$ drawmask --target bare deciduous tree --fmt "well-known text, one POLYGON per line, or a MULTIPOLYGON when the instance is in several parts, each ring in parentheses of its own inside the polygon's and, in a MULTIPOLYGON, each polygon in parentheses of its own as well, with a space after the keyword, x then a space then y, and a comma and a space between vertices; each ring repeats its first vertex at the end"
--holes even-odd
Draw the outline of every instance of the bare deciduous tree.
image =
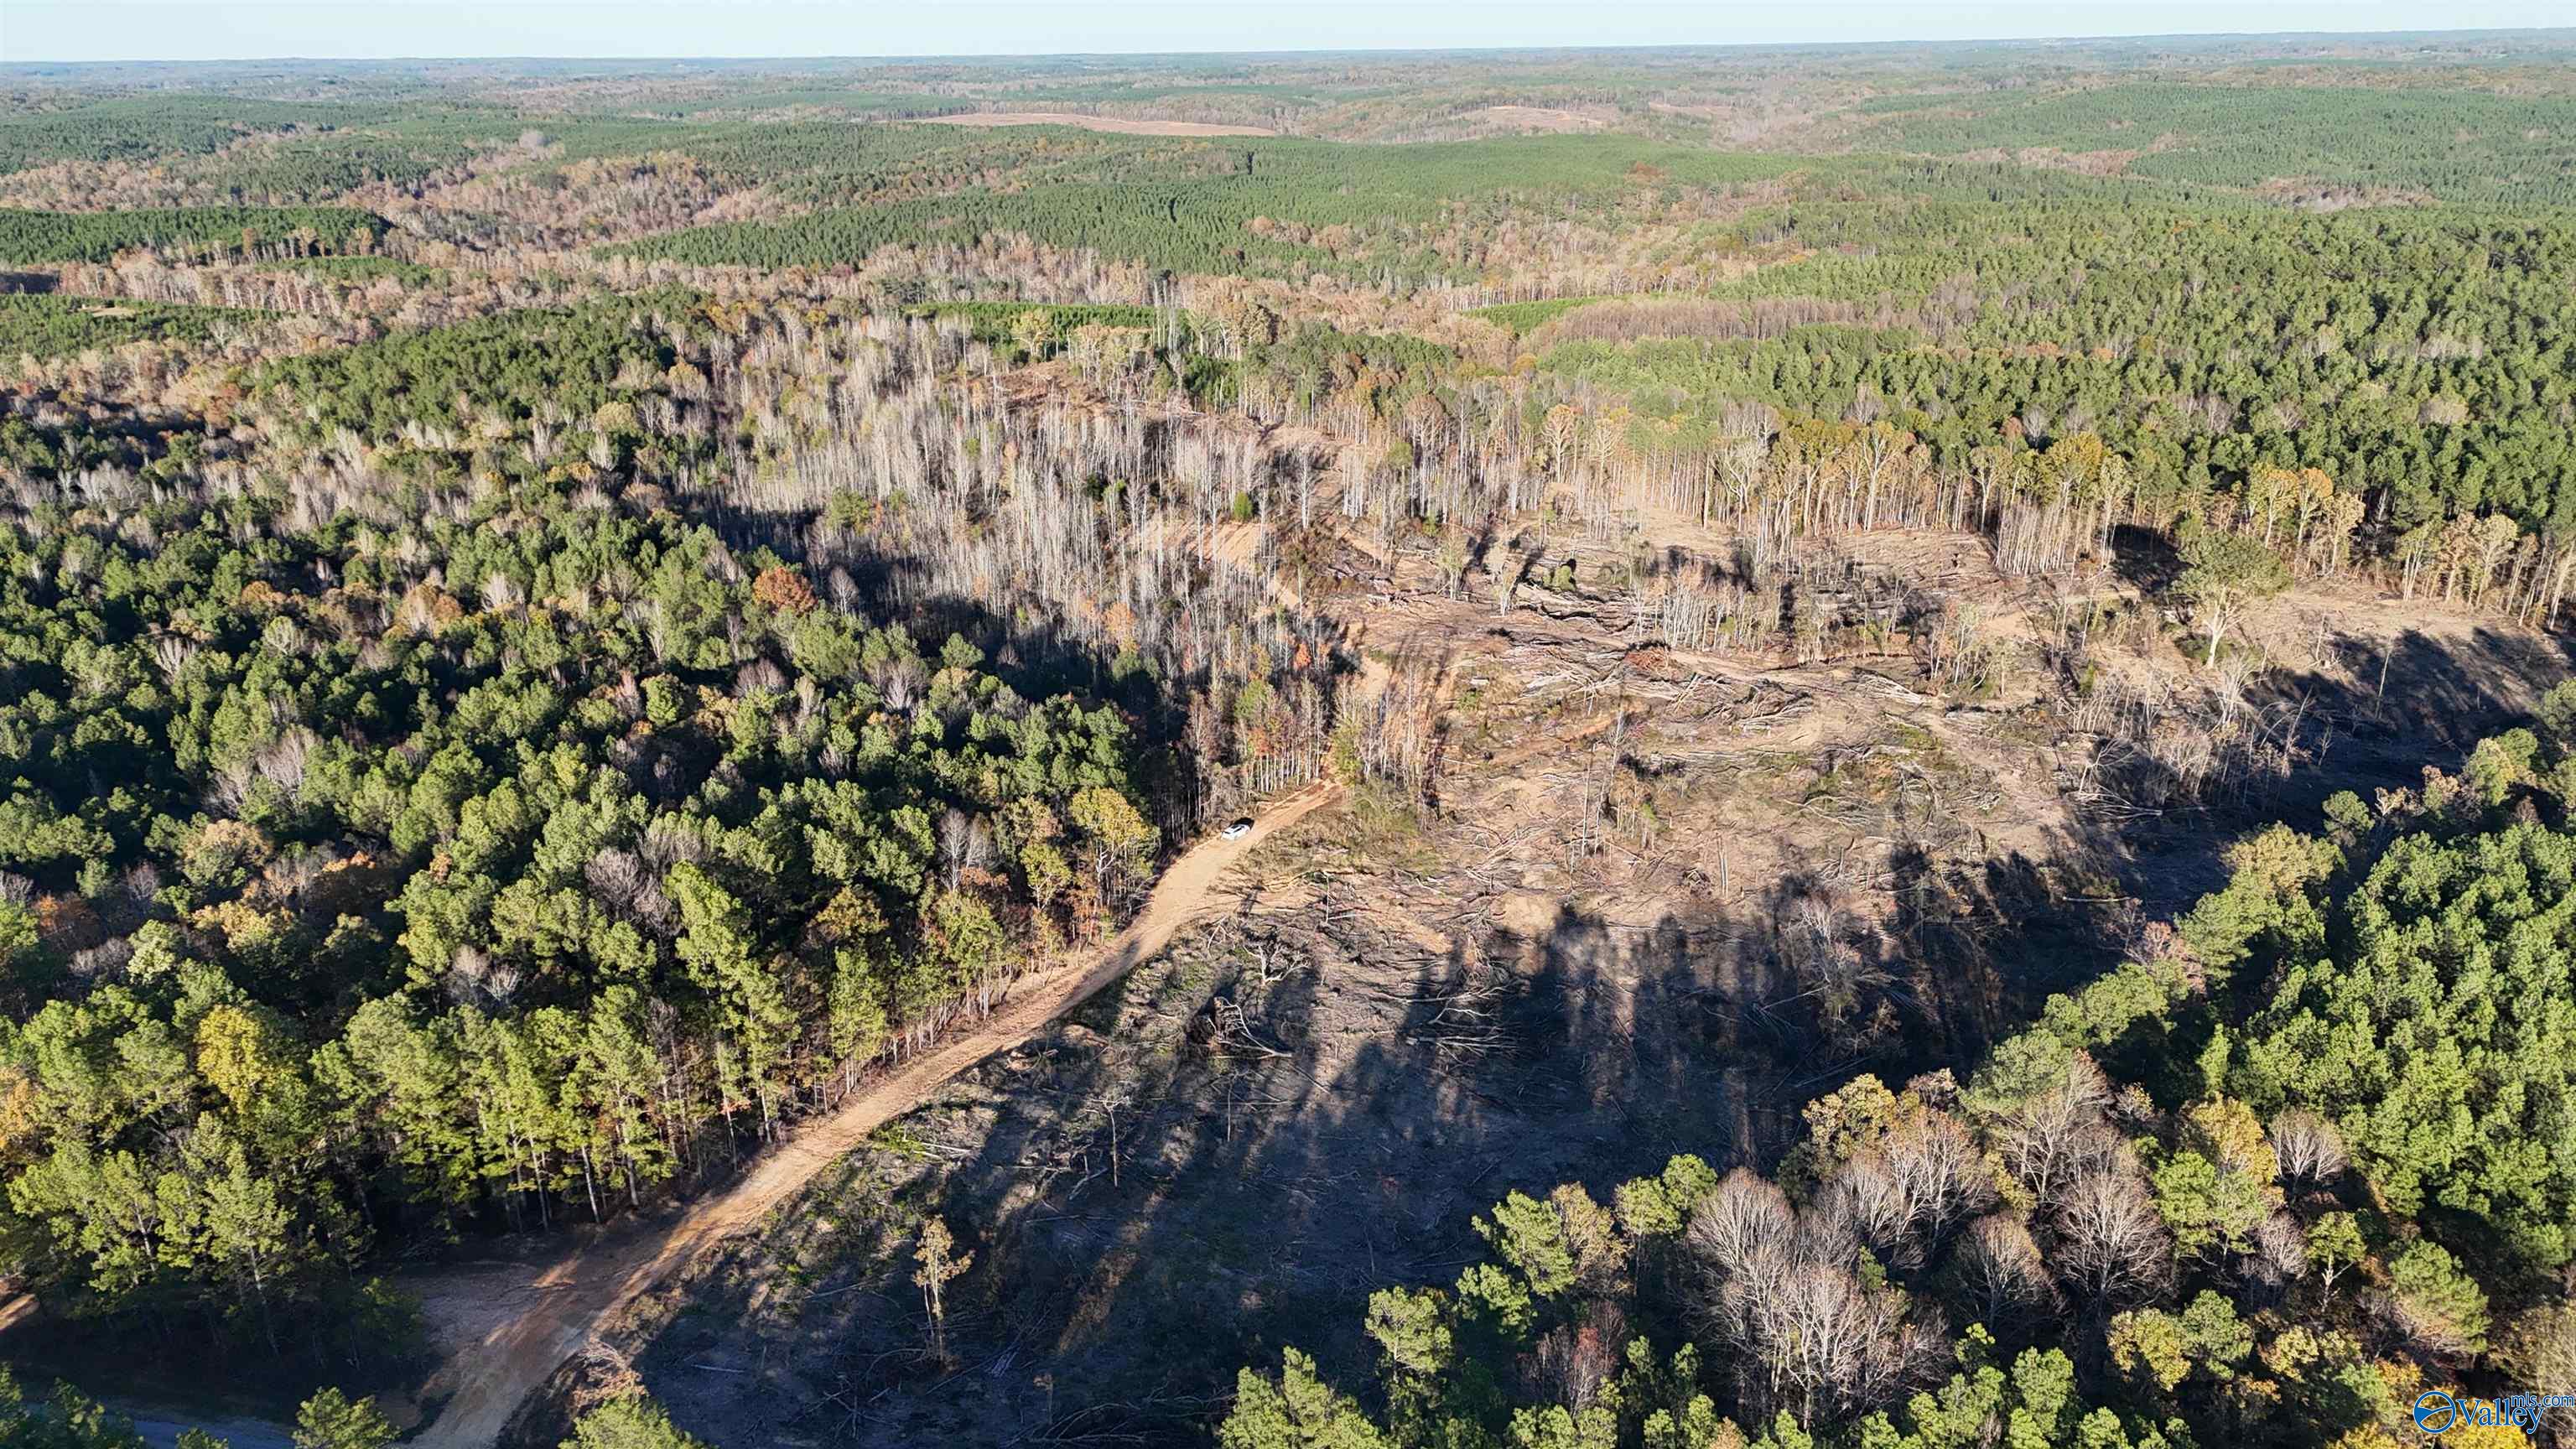
POLYGON ((2006 1213, 1992 1213, 1972 1223, 1958 1253, 1957 1272, 1963 1292, 1978 1319, 1989 1324, 2007 1323, 2052 1305, 2056 1295, 2037 1244, 2023 1221, 2006 1213))
POLYGON ((2315 1112, 2295 1108, 2282 1112, 2273 1122, 2268 1133, 2284 1179, 2298 1193, 2327 1185, 2341 1175, 2349 1160, 2340 1131, 2315 1112))
POLYGON ((1855 1158, 1834 1175, 1811 1208, 1808 1216, 1834 1223, 1874 1251, 1908 1261, 1915 1261, 1915 1246, 1910 1235, 1911 1218, 1905 1198, 1881 1153, 1872 1151, 1855 1158))
POLYGON ((963 871, 981 867, 990 854, 990 830, 984 818, 952 806, 942 812, 938 822, 938 843, 949 889, 958 889, 963 871))
POLYGON ((2309 1259, 2306 1234, 2294 1217, 2286 1211, 2276 1211, 2258 1225, 2252 1235, 2253 1250, 2245 1264, 2252 1281, 2275 1295, 2308 1271, 2309 1259))
POLYGON ((1725 1178, 1694 1215, 1686 1240, 1708 1286, 1697 1315, 1712 1338, 1732 1348, 1739 1385, 1749 1407, 1763 1411, 1786 1408, 1806 1418, 1890 1402, 1918 1377, 1937 1352, 1939 1335, 1905 1317, 1905 1295, 1864 1284, 1853 1271, 1870 1228, 1901 1229, 1907 1219, 1902 1195, 1873 1156, 1846 1167, 1813 1211, 1798 1215, 1778 1186, 1741 1169, 1725 1178))
POLYGON ((2014 1103, 1998 1125, 2001 1151, 2007 1169, 2042 1202, 2050 1201, 2060 1189, 2088 1165, 2098 1161, 2109 1134, 2100 1119, 2110 1095, 2107 1081, 2090 1059, 2079 1055, 2071 1060, 2062 1079, 2014 1103))
POLYGON ((631 909, 650 882, 650 874, 640 859, 633 853, 609 846, 597 852, 584 868, 585 879, 595 899, 620 912, 631 909))
POLYGON ((2048 1260, 2075 1299, 2099 1314, 2146 1300, 2161 1292, 2172 1271, 2173 1251, 2170 1234, 2157 1214, 2147 1185, 2131 1163, 2091 1167, 2075 1177, 2055 1199, 2054 1240, 2048 1260))
POLYGON ((1794 1268, 1774 1286, 1757 1289, 1746 1283, 1731 1284, 1725 1296, 1723 1335, 1742 1357, 1742 1373, 1754 1379, 1752 1399, 1765 1408, 1788 1408, 1810 1422, 1820 1413, 1840 1417, 1893 1401, 1920 1373, 1937 1351, 1937 1336, 1903 1318, 1903 1295, 1865 1285, 1847 1268, 1812 1261, 1794 1268))
POLYGON ((1727 1175, 1695 1213, 1686 1235, 1691 1250, 1707 1270, 1722 1276, 1739 1276, 1762 1250, 1783 1248, 1795 1234, 1795 1217, 1785 1193, 1774 1183, 1740 1167, 1727 1175))
POLYGON ((1994 1206, 1997 1196, 1991 1169, 1960 1121, 1946 1113, 1932 1113, 1899 1127, 1880 1147, 1887 1174, 1904 1202, 1909 1236, 1926 1256, 1936 1250, 1957 1224, 1994 1206))

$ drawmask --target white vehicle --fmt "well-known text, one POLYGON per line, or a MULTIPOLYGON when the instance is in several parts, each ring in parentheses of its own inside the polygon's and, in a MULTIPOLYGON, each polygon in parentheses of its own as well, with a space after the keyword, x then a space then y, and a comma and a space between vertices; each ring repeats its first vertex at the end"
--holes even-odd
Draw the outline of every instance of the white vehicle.
POLYGON ((1223 840, 1239 840, 1249 834, 1253 827, 1255 821, 1249 816, 1239 818, 1224 827, 1221 833, 1223 840))

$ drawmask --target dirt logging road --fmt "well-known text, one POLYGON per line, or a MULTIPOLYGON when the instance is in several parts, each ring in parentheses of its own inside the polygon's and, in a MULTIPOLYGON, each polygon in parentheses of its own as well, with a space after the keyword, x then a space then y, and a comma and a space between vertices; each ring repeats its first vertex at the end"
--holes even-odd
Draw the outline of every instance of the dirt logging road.
POLYGON ((1319 782, 1271 804, 1241 839, 1210 838, 1187 850, 1163 872, 1139 915, 1087 965, 1071 965, 1021 980, 992 1015, 875 1081, 833 1111, 803 1125, 731 1186, 656 1224, 637 1223, 605 1235, 502 1293, 497 1319, 493 1295, 428 1293, 430 1328, 447 1357, 422 1390, 424 1399, 444 1406, 409 1443, 429 1449, 490 1449, 522 1402, 627 1305, 680 1272, 696 1255, 737 1230, 756 1224, 885 1123, 910 1111, 957 1074, 994 1054, 1016 1048, 1167 945, 1180 929, 1214 910, 1217 880, 1256 844, 1334 798, 1335 788, 1319 782))

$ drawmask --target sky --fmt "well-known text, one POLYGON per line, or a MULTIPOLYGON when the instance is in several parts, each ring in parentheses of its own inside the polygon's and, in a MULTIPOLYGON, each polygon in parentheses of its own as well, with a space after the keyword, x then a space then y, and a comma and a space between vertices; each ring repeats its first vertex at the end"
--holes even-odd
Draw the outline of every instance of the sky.
POLYGON ((1810 5, 1777 1, 1555 0, 1157 0, 1118 4, 1073 0, 442 0, 0 0, 0 62, 270 58, 899 56, 1482 47, 1744 44, 2258 32, 2513 28, 2576 24, 2576 0, 2098 0, 1990 0, 1974 4, 1908 0, 1836 0, 1810 5))

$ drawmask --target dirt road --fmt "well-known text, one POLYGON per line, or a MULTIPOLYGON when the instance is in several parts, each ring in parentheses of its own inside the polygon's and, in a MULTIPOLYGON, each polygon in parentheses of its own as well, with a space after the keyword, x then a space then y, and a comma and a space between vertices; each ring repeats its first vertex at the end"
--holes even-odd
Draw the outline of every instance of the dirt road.
POLYGON ((757 1223, 886 1122, 913 1109, 951 1077, 996 1053, 1015 1048, 1169 943, 1178 930, 1216 908, 1212 890, 1221 875, 1262 839, 1329 801, 1335 790, 1319 783, 1267 806, 1244 839, 1211 838, 1186 851, 1165 870, 1136 919, 1087 966, 1069 966, 1020 981, 992 1016, 879 1079, 828 1115, 805 1124, 731 1187, 658 1224, 641 1224, 605 1235, 529 1279, 497 1287, 501 1293, 429 1294, 431 1331, 448 1357, 422 1391, 426 1401, 447 1400, 435 1419, 408 1443, 430 1449, 489 1449, 521 1402, 624 1306, 682 1269, 698 1252, 741 1228, 757 1223))

